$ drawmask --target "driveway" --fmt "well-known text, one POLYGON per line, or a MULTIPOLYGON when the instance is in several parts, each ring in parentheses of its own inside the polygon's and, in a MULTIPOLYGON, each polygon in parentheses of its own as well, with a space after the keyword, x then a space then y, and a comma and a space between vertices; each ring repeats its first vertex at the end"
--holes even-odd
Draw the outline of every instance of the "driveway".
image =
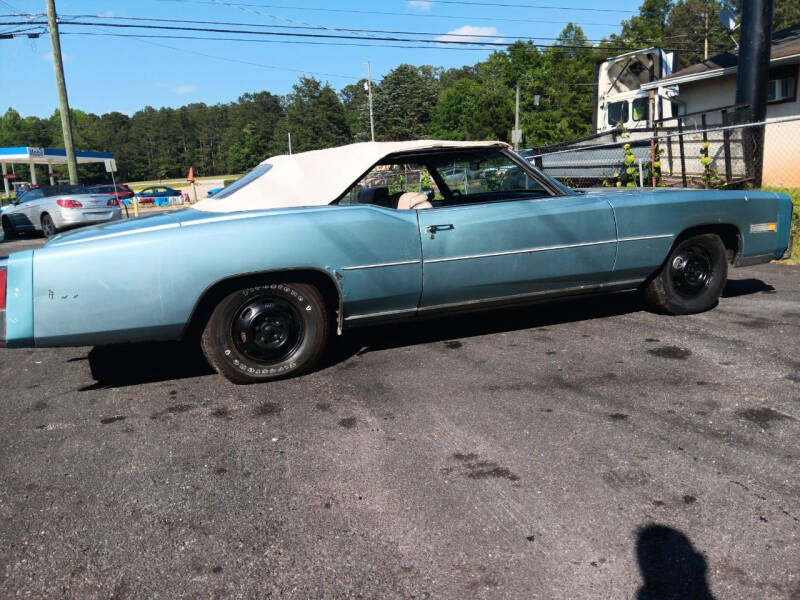
POLYGON ((631 294, 356 332, 339 340, 323 368, 303 378, 239 388, 210 373, 202 358, 175 345, 0 351, 0 374, 7 390, 0 408, 0 588, 3 596, 61 597, 360 598, 637 598, 798 599, 800 593, 800 268, 773 264, 734 270, 718 308, 692 317, 664 317, 646 312, 631 294))

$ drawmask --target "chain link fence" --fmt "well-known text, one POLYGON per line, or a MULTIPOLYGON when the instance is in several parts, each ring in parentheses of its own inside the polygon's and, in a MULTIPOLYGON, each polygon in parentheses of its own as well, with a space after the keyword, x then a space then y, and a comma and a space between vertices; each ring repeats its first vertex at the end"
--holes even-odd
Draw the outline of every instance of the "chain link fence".
POLYGON ((657 186, 732 189, 762 187, 800 188, 800 116, 786 117, 759 123, 741 123, 741 107, 730 107, 731 111, 724 109, 663 120, 653 129, 608 134, 543 148, 534 148, 525 153, 527 158, 547 173, 571 187, 596 187, 601 186, 624 187, 657 186))
POLYGON ((800 116, 779 117, 758 123, 743 123, 744 107, 728 107, 723 109, 662 120, 652 129, 627 132, 614 132, 543 148, 535 148, 524 152, 526 158, 550 175, 572 188, 611 187, 625 188, 648 187, 682 187, 716 189, 748 189, 756 187, 784 192, 791 196, 795 207, 792 224, 792 259, 800 262, 800 116))

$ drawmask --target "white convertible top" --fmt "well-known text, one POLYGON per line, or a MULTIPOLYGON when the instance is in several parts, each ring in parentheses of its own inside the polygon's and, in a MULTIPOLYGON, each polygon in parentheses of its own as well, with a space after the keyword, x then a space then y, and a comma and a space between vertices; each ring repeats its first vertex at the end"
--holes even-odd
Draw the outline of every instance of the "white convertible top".
POLYGON ((261 165, 271 165, 270 169, 246 185, 224 197, 210 197, 195 204, 193 208, 203 211, 216 212, 231 212, 274 208, 327 205, 340 196, 369 169, 383 158, 395 153, 443 148, 466 148, 509 147, 505 142, 467 142, 422 140, 402 142, 367 142, 289 155, 274 156, 264 161, 261 165))

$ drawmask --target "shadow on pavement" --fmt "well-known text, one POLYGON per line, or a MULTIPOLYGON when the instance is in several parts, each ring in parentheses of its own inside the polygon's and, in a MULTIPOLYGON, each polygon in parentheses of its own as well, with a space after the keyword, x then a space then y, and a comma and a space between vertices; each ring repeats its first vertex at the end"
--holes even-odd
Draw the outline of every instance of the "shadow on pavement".
MULTIPOLYGON (((526 308, 498 310, 462 316, 352 330, 341 337, 331 335, 329 348, 317 370, 321 370, 344 361, 355 355, 372 351, 483 335, 624 314, 643 309, 638 294, 627 293, 604 297, 587 298, 559 303, 534 305, 526 308)), ((214 374, 197 344, 167 342, 94 347, 87 356, 95 383, 80 389, 82 391, 134 385, 214 374)))
MULTIPOLYGON (((329 348, 317 370, 321 370, 343 362, 356 355, 374 351, 526 329, 541 328, 546 326, 628 314, 646 309, 638 292, 630 292, 537 304, 522 308, 502 309, 459 316, 443 317, 351 330, 340 338, 334 334, 329 339, 329 348)), ((91 350, 88 357, 93 377, 97 383, 82 389, 87 390, 209 375, 213 373, 198 346, 174 342, 95 347, 91 350)), ((729 297, 774 291, 773 287, 757 279, 729 280, 722 296, 729 297)))
POLYGON ((636 546, 637 558, 644 583, 637 593, 636 600, 714 600, 706 579, 707 564, 703 555, 696 550, 688 538, 680 531, 663 525, 651 524, 639 531, 636 546))
POLYGON ((519 330, 544 327, 564 323, 621 315, 644 310, 644 305, 638 293, 632 292, 605 296, 587 297, 574 300, 536 304, 523 308, 503 309, 458 316, 444 317, 358 329, 346 332, 344 336, 335 339, 320 368, 330 367, 357 354, 364 354, 372 351, 452 340, 519 330))
POLYGON ((775 288, 759 279, 747 278, 749 279, 728 280, 722 293, 722 298, 731 298, 746 295, 760 293, 775 293, 775 288))
POLYGON ((175 342, 134 344, 112 346, 96 346, 89 352, 88 359, 92 376, 97 382, 79 390, 83 391, 112 387, 125 386, 209 375, 214 373, 197 346, 175 342))

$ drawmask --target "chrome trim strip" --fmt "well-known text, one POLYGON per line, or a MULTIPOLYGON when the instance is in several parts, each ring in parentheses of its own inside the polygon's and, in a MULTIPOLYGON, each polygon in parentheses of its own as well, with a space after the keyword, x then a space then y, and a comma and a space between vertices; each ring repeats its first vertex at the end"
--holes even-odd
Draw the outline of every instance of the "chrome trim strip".
POLYGON ((661 234, 656 235, 622 238, 615 240, 607 240, 572 244, 530 248, 518 250, 481 254, 425 260, 425 264, 437 263, 464 260, 529 253, 583 247, 598 245, 602 245, 614 243, 666 238, 672 238, 675 234, 661 234))
POLYGON ((417 260, 410 260, 408 261, 400 261, 394 262, 365 265, 342 267, 342 270, 347 271, 351 270, 368 269, 383 267, 397 266, 402 265, 417 264, 421 261, 417 260))
POLYGON ((676 236, 673 234, 658 234, 660 235, 640 236, 636 237, 620 238, 617 240, 620 242, 636 241, 653 239, 672 238, 676 236))
POLYGON ((623 281, 580 286, 568 288, 540 291, 536 292, 472 300, 466 302, 442 304, 412 309, 406 309, 356 315, 345 317, 345 321, 351 321, 368 318, 374 318, 411 313, 423 313, 427 311, 483 304, 489 304, 498 302, 540 298, 550 296, 557 297, 576 292, 595 290, 599 291, 608 288, 632 289, 642 283, 642 278, 623 281))
POLYGON ((360 315, 356 315, 345 317, 344 321, 349 321, 361 319, 366 318, 373 318, 410 313, 418 313, 420 309, 416 308, 411 309, 403 309, 399 310, 387 311, 375 313, 369 313, 360 315))
POLYGON ((611 287, 618 287, 633 286, 642 283, 640 279, 611 283, 604 283, 593 285, 587 285, 551 290, 547 290, 529 293, 473 300, 461 303, 451 303, 419 308, 420 312, 431 310, 442 309, 485 303, 520 300, 527 298, 533 298, 549 296, 551 295, 555 297, 574 292, 580 292, 588 290, 600 290, 611 287))
POLYGON ((464 260, 501 256, 547 251, 580 247, 609 244, 618 242, 616 240, 601 241, 544 247, 538 247, 525 249, 491 253, 471 255, 425 260, 425 264, 437 263, 464 260))

